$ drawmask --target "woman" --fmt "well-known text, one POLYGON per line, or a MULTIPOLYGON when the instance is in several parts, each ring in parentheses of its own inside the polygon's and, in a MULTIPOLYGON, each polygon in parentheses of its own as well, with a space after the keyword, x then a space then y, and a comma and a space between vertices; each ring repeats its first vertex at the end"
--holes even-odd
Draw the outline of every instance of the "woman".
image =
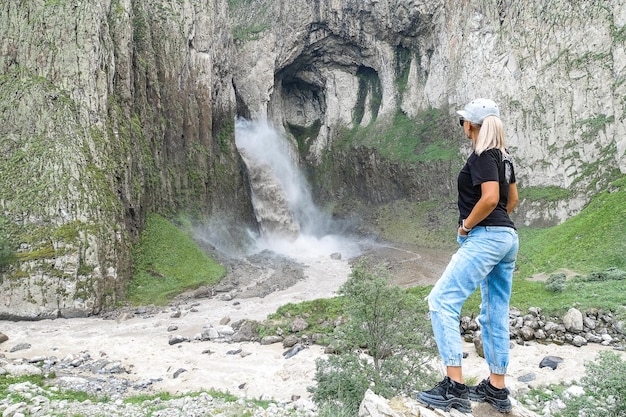
POLYGON ((516 229, 509 215, 517 204, 518 196, 512 162, 505 148, 504 131, 497 104, 488 99, 476 99, 466 105, 464 110, 456 112, 461 116, 460 123, 467 138, 472 140, 474 150, 458 176, 458 191, 459 223, 457 239, 460 247, 452 257, 445 271, 428 296, 430 315, 436 343, 446 369, 447 376, 433 389, 418 393, 418 400, 433 407, 448 410, 455 408, 462 412, 471 412, 471 400, 489 403, 500 412, 510 412, 511 404, 505 384, 505 376, 509 360, 509 305, 514 267, 519 245, 516 229), (491 374, 477 386, 469 387, 464 384, 461 365, 463 355, 459 325, 460 312, 465 300, 480 286, 482 297, 481 310, 478 319, 481 329, 485 357, 491 374))

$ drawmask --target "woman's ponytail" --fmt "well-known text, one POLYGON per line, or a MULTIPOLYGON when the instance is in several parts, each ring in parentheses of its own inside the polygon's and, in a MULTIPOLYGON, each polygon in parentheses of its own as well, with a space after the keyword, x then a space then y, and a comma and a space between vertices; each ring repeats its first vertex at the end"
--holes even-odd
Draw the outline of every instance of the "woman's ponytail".
POLYGON ((488 116, 483 120, 476 142, 475 149, 476 154, 480 155, 483 152, 489 149, 496 148, 501 150, 506 155, 505 144, 505 140, 503 124, 500 118, 494 115, 488 116))

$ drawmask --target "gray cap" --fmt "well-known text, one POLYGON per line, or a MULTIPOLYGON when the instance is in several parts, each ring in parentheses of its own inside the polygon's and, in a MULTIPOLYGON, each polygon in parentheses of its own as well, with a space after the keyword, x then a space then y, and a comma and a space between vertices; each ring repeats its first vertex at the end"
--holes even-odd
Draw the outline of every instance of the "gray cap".
POLYGON ((456 111, 460 116, 474 124, 482 124, 486 117, 492 115, 499 117, 499 109, 496 103, 489 99, 480 98, 473 100, 464 107, 464 110, 456 111))

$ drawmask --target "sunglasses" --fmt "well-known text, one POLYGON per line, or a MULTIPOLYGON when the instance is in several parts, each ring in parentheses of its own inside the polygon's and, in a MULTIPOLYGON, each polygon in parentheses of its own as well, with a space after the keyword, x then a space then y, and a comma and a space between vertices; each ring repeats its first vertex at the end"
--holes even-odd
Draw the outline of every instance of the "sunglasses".
POLYGON ((464 118, 460 118, 459 121, 460 126, 463 127, 464 125, 465 120, 464 118))

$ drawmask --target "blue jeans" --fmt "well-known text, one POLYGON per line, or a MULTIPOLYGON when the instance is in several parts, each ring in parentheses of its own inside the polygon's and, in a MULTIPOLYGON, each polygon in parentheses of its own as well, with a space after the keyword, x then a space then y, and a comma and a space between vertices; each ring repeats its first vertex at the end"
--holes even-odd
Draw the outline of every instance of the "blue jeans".
POLYGON ((467 298, 480 286, 482 298, 481 309, 478 320, 481 327, 484 352, 490 371, 496 374, 506 374, 509 358, 510 341, 509 330, 509 304, 512 286, 512 280, 519 244, 517 233, 514 228, 490 226, 484 227, 479 226, 472 229, 468 236, 458 236, 459 248, 452 257, 445 271, 427 297, 435 340, 441 357, 445 366, 461 366, 463 352, 459 324, 461 309, 467 298))

